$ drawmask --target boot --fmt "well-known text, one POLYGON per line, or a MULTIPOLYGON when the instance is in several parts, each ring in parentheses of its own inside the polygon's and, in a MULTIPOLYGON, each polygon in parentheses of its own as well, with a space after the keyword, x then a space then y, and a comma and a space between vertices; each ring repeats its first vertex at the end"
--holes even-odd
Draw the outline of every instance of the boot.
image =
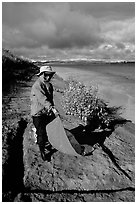
POLYGON ((45 161, 47 161, 45 160, 49 161, 50 151, 43 147, 41 148, 40 146, 40 151, 42 159, 45 161))

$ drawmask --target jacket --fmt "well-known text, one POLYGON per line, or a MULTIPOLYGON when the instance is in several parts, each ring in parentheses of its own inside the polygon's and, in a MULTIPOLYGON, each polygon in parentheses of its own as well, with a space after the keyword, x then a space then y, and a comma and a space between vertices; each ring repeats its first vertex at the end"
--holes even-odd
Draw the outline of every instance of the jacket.
POLYGON ((43 114, 48 114, 48 113, 54 105, 53 98, 53 87, 51 83, 49 82, 42 82, 39 77, 32 87, 31 92, 31 97, 30 95, 31 101, 31 115, 34 116, 39 116, 43 114))

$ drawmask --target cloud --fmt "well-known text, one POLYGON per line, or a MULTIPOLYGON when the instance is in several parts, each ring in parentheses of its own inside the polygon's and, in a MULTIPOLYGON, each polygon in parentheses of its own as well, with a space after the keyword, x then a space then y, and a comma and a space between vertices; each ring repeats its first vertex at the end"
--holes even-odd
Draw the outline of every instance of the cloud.
POLYGON ((43 3, 33 2, 3 2, 2 6, 3 6, 2 18, 3 24, 3 47, 11 48, 18 53, 25 55, 34 56, 45 55, 49 58, 56 58, 83 57, 106 58, 121 57, 132 54, 132 57, 134 52, 135 36, 134 3, 114 3, 78 2, 60 2, 53 3, 47 2, 43 3))
MULTIPOLYGON (((50 48, 56 48, 61 49, 75 47, 81 47, 89 45, 98 46, 103 40, 99 34, 100 32, 100 28, 98 23, 93 17, 85 15, 75 11, 71 11, 68 4, 61 4, 51 7, 45 8, 45 6, 42 8, 40 4, 37 11, 37 19, 34 14, 36 9, 33 5, 32 7, 34 13, 32 14, 32 10, 29 14, 29 8, 24 11, 24 5, 23 3, 19 9, 21 12, 18 16, 19 11, 11 18, 8 18, 8 21, 6 21, 5 16, 3 22, 7 23, 7 29, 11 27, 14 31, 18 27, 18 34, 13 32, 16 35, 17 39, 28 39, 26 43, 24 41, 24 46, 30 47, 30 45, 38 47, 41 46, 46 45, 50 48), (23 11, 25 12, 23 16, 23 11), (31 43, 34 42, 34 45, 31 43), (19 20, 18 17, 19 16, 19 20)), ((16 6, 17 11, 17 4, 13 4, 10 9, 7 10, 9 17, 16 6)), ((21 44, 18 40, 15 43, 17 47, 21 44)), ((8 37, 4 33, 4 38, 8 37)), ((9 38, 6 39, 9 40, 9 38)))
POLYGON ((124 21, 109 21, 102 23, 102 30, 104 37, 106 40, 107 41, 120 42, 118 43, 123 42, 129 42, 134 43, 135 41, 135 20, 133 17, 132 19, 128 19, 124 21))
POLYGON ((3 47, 17 48, 24 47, 24 46, 29 48, 33 48, 36 47, 37 42, 36 42, 31 38, 26 37, 21 31, 15 28, 13 29, 6 26, 3 26, 3 47))
POLYGON ((125 45, 123 43, 119 42, 117 44, 116 42, 116 47, 119 49, 125 49, 125 45))
POLYGON ((122 19, 124 20, 129 18, 133 18, 135 14, 135 3, 133 2, 91 2, 85 2, 87 3, 81 2, 71 2, 70 5, 72 10, 76 10, 81 12, 84 13, 94 16, 96 18, 100 19, 104 19, 109 16, 110 21, 111 20, 122 19))
POLYGON ((133 45, 127 44, 126 45, 121 43, 116 43, 118 44, 113 43, 111 44, 104 44, 100 45, 100 47, 96 49, 93 50, 93 52, 91 52, 93 58, 96 57, 94 58, 103 59, 109 59, 113 60, 115 59, 122 60, 120 59, 125 60, 134 60, 134 55, 135 49, 133 45))

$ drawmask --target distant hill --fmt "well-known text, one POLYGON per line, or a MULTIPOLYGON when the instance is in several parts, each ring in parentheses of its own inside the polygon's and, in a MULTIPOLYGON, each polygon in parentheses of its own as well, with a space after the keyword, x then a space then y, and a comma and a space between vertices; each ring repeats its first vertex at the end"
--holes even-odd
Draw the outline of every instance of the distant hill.
POLYGON ((36 69, 38 67, 31 62, 27 60, 22 59, 19 57, 15 55, 10 51, 6 49, 2 49, 2 89, 3 91, 9 87, 10 85, 22 80, 26 80, 30 78, 32 73, 34 73, 34 69, 36 69))

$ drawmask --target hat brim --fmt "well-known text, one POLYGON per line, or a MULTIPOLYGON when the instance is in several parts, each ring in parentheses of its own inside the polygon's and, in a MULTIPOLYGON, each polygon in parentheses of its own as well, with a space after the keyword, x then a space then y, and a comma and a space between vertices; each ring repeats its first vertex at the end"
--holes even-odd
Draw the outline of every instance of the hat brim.
POLYGON ((46 73, 48 75, 52 75, 56 73, 57 72, 52 72, 45 71, 41 72, 35 75, 39 76, 43 74, 44 73, 46 73))

